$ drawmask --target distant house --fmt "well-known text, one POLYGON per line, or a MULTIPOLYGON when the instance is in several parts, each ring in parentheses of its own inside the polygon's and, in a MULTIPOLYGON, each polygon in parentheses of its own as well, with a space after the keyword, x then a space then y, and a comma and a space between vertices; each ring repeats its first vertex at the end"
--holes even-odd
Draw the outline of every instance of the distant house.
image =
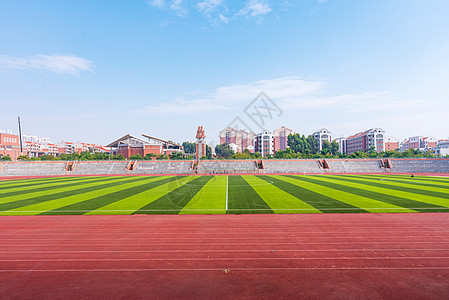
POLYGON ((126 158, 128 158, 131 156, 139 154, 144 157, 148 154, 163 155, 169 155, 175 152, 183 152, 183 148, 182 145, 169 141, 143 134, 147 139, 139 138, 130 134, 127 134, 106 146, 111 148, 112 153, 121 155, 126 158))

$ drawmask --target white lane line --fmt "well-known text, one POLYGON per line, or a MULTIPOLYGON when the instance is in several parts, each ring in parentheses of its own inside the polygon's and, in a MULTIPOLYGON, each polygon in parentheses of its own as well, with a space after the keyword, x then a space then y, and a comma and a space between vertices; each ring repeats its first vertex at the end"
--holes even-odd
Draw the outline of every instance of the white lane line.
MULTIPOLYGON (((132 234, 140 234, 155 235, 159 234, 163 235, 168 234, 174 234, 185 235, 187 231, 202 229, 204 230, 204 227, 173 227, 172 230, 186 230, 181 232, 169 232, 161 231, 166 228, 161 228, 158 232, 146 231, 142 232, 141 230, 148 230, 148 227, 134 227, 135 230, 109 229, 95 230, 88 228, 79 228, 75 229, 71 228, 56 228, 52 229, 44 228, 40 229, 35 227, 28 230, 32 233, 25 233, 21 232, 13 233, 0 233, 0 236, 5 235, 49 235, 58 231, 66 232, 70 231, 94 233, 98 232, 107 233, 132 234), (36 233, 36 231, 49 231, 52 233, 36 233)), ((322 228, 318 226, 314 226, 320 230, 309 231, 299 230, 291 230, 291 227, 263 227, 257 228, 253 227, 249 228, 243 227, 225 227, 227 228, 213 227, 210 226, 206 229, 234 231, 236 232, 222 232, 219 234, 235 234, 258 233, 273 233, 272 230, 282 230, 282 234, 287 233, 299 233, 303 234, 314 233, 324 233, 328 234, 343 233, 361 233, 365 235, 366 231, 359 232, 352 230, 352 227, 340 227, 340 230, 336 231, 327 231, 329 227, 322 228)), ((424 232, 428 231, 433 232, 449 232, 449 230, 442 230, 438 227, 415 227, 394 228, 388 227, 359 227, 358 225, 357 229, 375 229, 377 234, 382 235, 383 233, 396 232, 400 231, 406 234, 413 234, 417 231, 424 232), (385 229, 381 231, 380 229, 385 229)), ((189 235, 208 234, 216 235, 216 232, 189 232, 189 235)), ((14 230, 7 228, 3 228, 3 230, 14 230)), ((67 233, 64 235, 71 235, 74 233, 67 233)), ((21 228, 20 230, 25 230, 21 228)))
MULTIPOLYGON (((196 240, 200 238, 210 240, 217 239, 215 240, 232 239, 236 240, 243 239, 249 239, 253 238, 258 240, 263 239, 295 239, 305 241, 315 239, 373 239, 371 238, 388 239, 395 238, 410 239, 413 243, 418 238, 426 238, 427 241, 431 238, 449 238, 449 235, 415 235, 412 233, 405 233, 402 235, 392 235, 372 234, 368 234, 361 236, 357 234, 352 235, 348 233, 346 236, 333 236, 332 233, 329 235, 321 234, 323 235, 300 235, 270 236, 261 232, 262 236, 254 236, 255 233, 251 234, 243 234, 235 233, 236 237, 209 237, 206 235, 217 235, 215 234, 204 234, 204 237, 196 233, 193 237, 164 237, 166 234, 160 234, 163 236, 149 237, 138 237, 118 238, 105 236, 101 237, 96 237, 92 239, 93 241, 100 240, 134 240, 138 239, 155 240, 153 239, 161 240, 168 239, 170 240, 174 238, 177 240, 196 240)), ((72 238, 64 239, 42 239, 38 238, 30 239, 0 239, 0 241, 5 241, 9 240, 18 241, 32 240, 37 241, 74 241, 74 236, 71 235, 72 238)), ((179 235, 186 235, 184 233, 179 235)), ((50 235, 49 233, 44 235, 50 235)), ((391 242, 397 241, 395 240, 391 242)))
MULTIPOLYGON (((148 236, 159 236, 157 235, 165 236, 170 235, 174 236, 179 235, 186 235, 186 232, 178 233, 165 232, 160 233, 140 232, 142 233, 134 232, 130 233, 126 232, 118 233, 114 232, 92 231, 86 232, 75 232, 70 234, 52 233, 28 233, 6 234, 0 234, 0 236, 50 236, 55 237, 62 236, 69 236, 73 239, 74 235, 79 236, 90 236, 98 233, 102 233, 101 237, 96 237, 106 239, 111 238, 107 235, 113 235, 120 234, 132 236, 138 235, 139 236, 145 235, 148 236)), ((198 238, 203 235, 212 235, 216 236, 217 234, 222 235, 235 235, 244 238, 251 237, 255 235, 260 234, 265 236, 265 233, 271 233, 273 232, 257 231, 244 231, 246 232, 224 233, 189 233, 189 235, 194 236, 198 238)), ((449 237, 449 236, 445 235, 429 235, 427 236, 423 235, 417 236, 412 233, 404 233, 405 236, 399 236, 405 238, 428 237, 449 237)), ((299 235, 284 236, 291 239, 293 237, 298 238, 302 238, 306 239, 309 238, 320 237, 319 236, 309 236, 301 235, 301 232, 293 232, 292 230, 291 234, 297 233, 299 235)), ((366 235, 372 237, 380 237, 382 238, 397 237, 392 235, 366 235)), ((335 238, 330 235, 328 236, 321 236, 321 237, 326 238, 324 237, 335 238)), ((126 239, 133 239, 133 237, 130 237, 126 239)), ((113 237, 114 241, 116 238, 114 235, 113 237)), ((146 239, 152 238, 147 236, 146 239)), ((9 240, 7 239, 0 239, 1 240, 9 240)), ((257 235, 256 238, 260 238, 257 235)), ((140 238, 144 238, 146 237, 138 237, 140 238)), ((116 239, 122 239, 121 237, 116 239)))
POLYGON ((241 257, 219 258, 124 258, 112 259, 108 258, 92 259, 45 259, 45 262, 41 261, 44 259, 2 259, 0 262, 41 262, 36 268, 41 265, 46 262, 75 262, 96 261, 100 262, 105 261, 207 261, 223 261, 254 260, 327 260, 416 260, 449 259, 449 257, 389 257, 374 257, 369 257, 269 257, 253 258, 241 257))
MULTIPOLYGON (((331 270, 348 270, 346 271, 355 270, 366 270, 370 271, 375 270, 449 270, 449 267, 295 267, 279 267, 253 268, 233 268, 228 271, 308 271, 331 270)), ((222 268, 159 268, 133 269, 128 269, 52 269, 37 269, 32 272, 137 272, 160 271, 216 271, 223 272, 222 268)), ((0 273, 25 272, 29 272, 28 268, 20 270, 0 270, 0 273)))
MULTIPOLYGON (((37 251, 13 251, 15 252, 0 251, 0 254, 31 254, 54 253, 58 254, 61 253, 106 253, 110 254, 117 253, 201 253, 221 253, 250 252, 268 252, 272 253, 274 251, 271 249, 260 250, 254 249, 238 249, 234 250, 230 249, 222 250, 193 250, 178 249, 174 250, 81 250, 37 251)), ((384 248, 386 249, 378 248, 373 249, 369 248, 353 248, 349 249, 331 249, 327 250, 311 249, 274 249, 275 252, 347 252, 361 252, 384 251, 449 251, 449 249, 429 248, 423 248, 419 249, 413 248, 409 249, 397 248, 384 248)))
MULTIPOLYGON (((336 237, 339 239, 349 239, 349 241, 326 243, 328 242, 309 242, 306 240, 321 239, 336 239, 333 237, 311 237, 301 238, 297 237, 279 238, 287 241, 283 242, 263 243, 256 242, 252 243, 246 243, 243 245, 264 245, 291 244, 314 245, 333 245, 348 244, 349 242, 365 244, 382 243, 408 243, 412 244, 423 243, 428 243, 432 244, 439 243, 447 244, 449 241, 439 241, 431 242, 427 236, 425 241, 375 241, 353 241, 353 239, 369 239, 376 238, 376 236, 370 237, 336 237), (295 241, 300 240, 305 242, 288 242, 290 239, 295 241)), ((112 245, 123 246, 123 242, 131 240, 132 242, 136 239, 112 239, 115 241, 121 241, 116 243, 110 243, 110 239, 95 239, 87 240, 83 239, 84 243, 73 242, 73 239, 58 240, 52 239, 13 239, 9 240, 1 239, 0 241, 13 241, 17 243, 22 242, 27 242, 31 241, 36 242, 46 242, 50 241, 53 243, 29 244, 18 244, 10 243, 6 245, 0 245, 0 247, 32 246, 71 246, 89 245, 87 246, 112 245), (65 243, 62 245, 57 244, 63 242, 65 243), (70 241, 73 243, 66 243, 70 241)), ((242 243, 231 242, 237 240, 234 238, 222 238, 197 237, 193 238, 176 238, 176 240, 202 240, 213 241, 217 240, 226 242, 222 244, 207 244, 210 245, 241 245, 242 243), (225 241, 230 239, 230 243, 225 241)), ((205 245, 203 244, 171 243, 127 243, 126 246, 135 246, 180 245, 205 245)), ((261 239, 270 240, 278 239, 275 237, 262 238, 256 237, 243 237, 236 239, 239 240, 253 240, 260 241, 261 239)), ((141 238, 147 240, 172 240, 169 238, 141 238)))
POLYGON ((108 241, 125 240, 132 241, 137 239, 148 240, 153 240, 157 239, 166 240, 193 240, 197 239, 220 240, 225 239, 229 240, 254 239, 283 239, 287 240, 296 239, 297 241, 310 242, 314 239, 373 239, 380 239, 386 241, 395 238, 401 238, 401 240, 409 240, 413 243, 416 239, 425 238, 425 241, 431 239, 447 239, 449 236, 444 234, 436 235, 422 235, 416 236, 411 233, 404 236, 390 235, 372 235, 360 236, 355 234, 344 237, 335 237, 331 235, 304 235, 291 233, 293 234, 281 237, 268 235, 263 232, 253 232, 249 234, 229 233, 223 234, 223 238, 217 238, 215 234, 189 234, 189 237, 182 237, 182 234, 132 234, 125 234, 128 236, 116 238, 115 234, 104 234, 98 235, 94 233, 87 234, 83 233, 63 234, 20 234, 0 237, 0 241, 72 241, 77 242, 77 239, 86 239, 90 241, 95 241, 99 240, 108 241))
MULTIPOLYGON (((330 242, 315 243, 301 242, 271 242, 273 243, 265 242, 262 243, 258 242, 254 242, 250 243, 208 243, 207 246, 243 246, 266 245, 272 246, 285 245, 342 245, 355 244, 351 242, 338 242, 334 243, 330 242)), ((85 246, 90 246, 94 247, 99 246, 123 246, 123 244, 103 243, 84 243, 62 244, 56 244, 53 243, 49 244, 29 244, 19 245, 15 244, 5 245, 0 245, 0 247, 62 247, 85 246)), ((366 242, 359 242, 359 244, 449 244, 449 241, 434 241, 436 242, 428 241, 370 241, 366 242)), ((126 244, 126 246, 195 246, 204 246, 204 243, 153 243, 149 244, 126 244)))

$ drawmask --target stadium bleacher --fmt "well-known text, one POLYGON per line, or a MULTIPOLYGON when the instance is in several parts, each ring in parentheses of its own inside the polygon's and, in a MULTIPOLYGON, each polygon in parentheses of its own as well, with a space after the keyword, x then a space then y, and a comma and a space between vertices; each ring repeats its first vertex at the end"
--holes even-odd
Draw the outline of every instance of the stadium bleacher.
POLYGON ((280 160, 270 159, 258 160, 208 160, 200 161, 195 170, 193 161, 174 160, 154 161, 80 161, 72 162, 58 161, 46 162, 42 161, 24 162, 0 162, 0 177, 13 176, 46 176, 69 175, 113 175, 136 174, 209 174, 272 173, 318 174, 327 173, 374 173, 378 172, 401 173, 449 173, 449 159, 445 158, 425 159, 397 159, 390 159, 391 168, 384 168, 380 159, 328 159, 324 162, 316 159, 302 159, 280 160))
POLYGON ((449 159, 427 159, 391 159, 392 168, 388 172, 409 173, 449 173, 449 159))
POLYGON ((264 173, 313 173, 311 174, 318 173, 322 173, 326 172, 319 166, 317 159, 309 160, 296 160, 292 159, 290 160, 263 160, 264 168, 264 173))
POLYGON ((328 172, 335 173, 363 173, 382 172, 386 172, 382 167, 381 169, 381 164, 379 159, 328 159, 329 168, 328 172))
POLYGON ((192 167, 193 161, 181 161, 183 160, 177 161, 175 160, 171 161, 167 160, 165 161, 138 161, 136 164, 135 169, 129 172, 133 174, 189 174, 193 173, 192 167))
POLYGON ((65 170, 66 162, 0 162, 0 176, 46 176, 61 175, 65 175, 66 171, 65 170))
POLYGON ((257 162, 254 160, 212 160, 208 161, 207 160, 203 161, 200 161, 198 165, 198 170, 197 168, 199 174, 222 174, 243 173, 257 173, 258 171, 257 162))

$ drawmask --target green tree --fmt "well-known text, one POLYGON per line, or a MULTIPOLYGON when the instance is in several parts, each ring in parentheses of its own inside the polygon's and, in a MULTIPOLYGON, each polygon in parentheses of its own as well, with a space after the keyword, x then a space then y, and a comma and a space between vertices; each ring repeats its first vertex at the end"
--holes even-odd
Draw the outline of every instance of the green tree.
POLYGON ((189 154, 195 154, 196 152, 196 143, 184 142, 182 144, 184 151, 184 153, 189 154))
POLYGON ((217 157, 224 158, 228 158, 235 154, 234 153, 228 144, 224 143, 220 145, 217 145, 215 148, 215 150, 217 157))
POLYGON ((169 155, 170 159, 176 160, 180 160, 184 159, 185 155, 181 152, 173 152, 173 153, 169 155))
POLYGON ((153 153, 149 153, 145 155, 144 159, 147 160, 152 160, 154 156, 155 158, 157 155, 153 153))
POLYGON ((332 155, 336 156, 337 154, 338 156, 339 150, 339 145, 336 141, 332 141, 331 146, 331 150, 330 148, 332 155))
POLYGON ((247 154, 249 153, 242 152, 240 153, 235 153, 232 157, 235 159, 250 159, 251 157, 252 156, 247 154))
MULTIPOLYGON (((208 145, 206 145, 206 155, 208 159, 211 159, 212 157, 212 147, 208 145)), ((245 150, 247 150, 246 148, 245 150)))
POLYGON ((52 160, 59 160, 59 158, 57 159, 55 156, 51 155, 47 155, 49 154, 42 156, 39 158, 44 161, 52 160))
POLYGON ((112 155, 110 158, 113 160, 125 160, 125 158, 120 154, 116 154, 118 155, 112 155))
POLYGON ((91 152, 84 151, 80 153, 78 157, 78 160, 92 160, 93 158, 91 154, 89 153, 91 152))
POLYGON ((22 155, 18 157, 17 160, 26 161, 30 160, 30 158, 29 157, 25 155, 22 155))
POLYGON ((1 160, 6 161, 12 161, 11 157, 8 155, 4 156, 3 157, 2 155, 1 160))
POLYGON ((367 156, 366 153, 365 153, 361 151, 356 151, 349 156, 352 158, 365 158, 367 156))
POLYGON ((93 154, 92 155, 92 159, 95 160, 108 160, 109 158, 109 154, 105 152, 97 152, 93 154))
POLYGON ((130 155, 129 160, 143 160, 142 155, 140 154, 136 154, 131 156, 130 155))
POLYGON ((369 150, 368 149, 368 153, 369 157, 374 158, 375 158, 379 155, 378 154, 374 146, 371 146, 369 150))

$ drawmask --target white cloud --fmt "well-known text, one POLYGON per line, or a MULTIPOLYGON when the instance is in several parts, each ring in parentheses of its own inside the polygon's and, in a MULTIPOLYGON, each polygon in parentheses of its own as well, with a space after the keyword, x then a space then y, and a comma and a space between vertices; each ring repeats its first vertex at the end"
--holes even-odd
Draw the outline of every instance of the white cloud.
POLYGON ((223 6, 224 0, 205 0, 197 3, 197 6, 198 10, 204 13, 210 13, 217 10, 218 9, 222 6, 223 6))
POLYGON ((169 10, 173 12, 177 15, 183 17, 187 15, 188 11, 184 4, 184 0, 173 0, 169 1, 163 0, 153 0, 147 3, 149 5, 156 8, 164 10, 169 10))
POLYGON ((34 70, 50 72, 61 74, 70 74, 75 75, 82 71, 91 71, 93 67, 93 62, 89 60, 72 55, 35 55, 37 56, 28 57, 0 56, 0 70, 12 70, 16 69, 27 70, 34 70))
POLYGON ((254 17, 265 15, 271 12, 272 10, 267 0, 249 0, 251 1, 247 2, 245 7, 239 11, 237 15, 251 16, 254 17))
POLYGON ((166 4, 165 0, 154 0, 147 3, 151 6, 156 7, 161 9, 166 7, 166 4))
POLYGON ((184 16, 188 14, 187 10, 183 5, 183 0, 175 0, 171 2, 169 8, 174 11, 178 16, 184 16))
POLYGON ((228 24, 229 20, 229 19, 221 14, 220 13, 219 18, 223 23, 228 24))
MULTIPOLYGON (((392 135, 399 138, 415 131, 420 132, 428 129, 436 124, 442 129, 437 133, 434 128, 431 134, 440 135, 448 125, 447 111, 449 111, 449 104, 443 104, 425 99, 411 99, 398 97, 387 92, 346 93, 329 95, 326 81, 314 79, 305 79, 295 76, 290 76, 279 78, 260 80, 244 84, 238 84, 219 87, 211 92, 196 92, 164 102, 149 105, 137 111, 143 115, 174 116, 178 118, 188 118, 193 115, 203 120, 210 118, 209 123, 205 122, 214 132, 220 130, 237 116, 245 118, 244 109, 263 90, 283 111, 282 118, 272 120, 267 126, 273 130, 276 126, 283 125, 307 133, 322 127, 328 127, 336 136, 352 134, 373 127, 382 127, 392 135), (441 118, 431 120, 436 111, 442 112, 441 118), (422 126, 421 131, 416 131, 422 126)), ((249 124, 250 120, 245 119, 249 124)))
POLYGON ((140 112, 146 112, 166 114, 189 114, 195 112, 210 112, 240 110, 262 91, 266 92, 272 99, 287 101, 291 101, 296 98, 318 93, 322 90, 324 83, 319 81, 308 81, 295 76, 272 79, 255 81, 247 84, 243 84, 220 87, 213 92, 201 97, 197 97, 193 99, 188 99, 185 97, 179 97, 167 102, 147 106, 140 112))

